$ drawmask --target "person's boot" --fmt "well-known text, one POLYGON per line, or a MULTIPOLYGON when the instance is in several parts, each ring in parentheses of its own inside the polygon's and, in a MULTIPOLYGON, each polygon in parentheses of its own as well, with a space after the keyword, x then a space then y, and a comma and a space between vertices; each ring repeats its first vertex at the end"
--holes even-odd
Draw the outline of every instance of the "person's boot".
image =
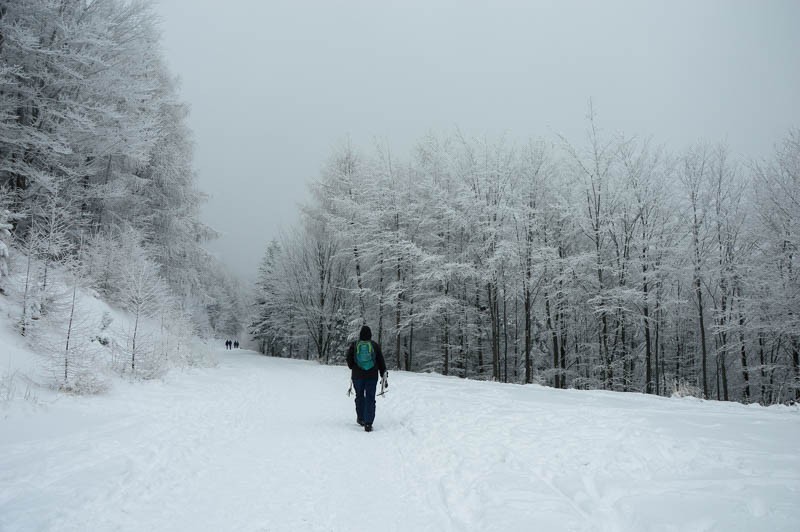
POLYGON ((367 424, 363 426, 366 432, 371 432, 372 430, 372 426, 371 424, 367 424))

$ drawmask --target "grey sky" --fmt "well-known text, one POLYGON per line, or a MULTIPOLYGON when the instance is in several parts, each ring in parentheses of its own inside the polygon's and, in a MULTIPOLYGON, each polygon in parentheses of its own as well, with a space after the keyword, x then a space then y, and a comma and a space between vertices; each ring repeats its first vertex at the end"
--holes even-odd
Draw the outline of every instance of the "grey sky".
POLYGON ((182 79, 181 96, 193 107, 189 122, 196 140, 196 164, 200 187, 211 196, 202 217, 224 235, 209 246, 241 277, 251 279, 268 240, 297 219, 297 204, 306 198, 306 182, 317 176, 332 147, 348 134, 356 145, 368 146, 374 137, 384 139, 400 154, 428 131, 448 132, 457 126, 466 133, 523 140, 557 131, 579 141, 582 137, 588 100, 591 96, 603 129, 649 136, 677 151, 697 140, 727 141, 736 154, 765 156, 791 126, 800 126, 800 0, 709 1, 485 1, 405 0, 401 1, 267 0, 159 0, 165 52, 172 71, 182 79))

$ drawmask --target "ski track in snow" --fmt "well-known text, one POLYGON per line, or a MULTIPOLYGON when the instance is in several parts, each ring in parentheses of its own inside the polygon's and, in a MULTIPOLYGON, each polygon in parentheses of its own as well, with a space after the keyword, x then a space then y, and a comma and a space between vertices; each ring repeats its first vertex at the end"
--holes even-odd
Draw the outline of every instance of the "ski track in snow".
POLYGON ((352 399, 345 396, 349 375, 348 369, 259 356, 245 351, 221 352, 219 368, 172 373, 165 382, 122 384, 102 397, 62 397, 49 407, 31 412, 12 412, 0 421, 0 531, 172 530, 245 531, 631 531, 676 532, 798 530, 800 482, 800 413, 795 410, 601 392, 565 391, 391 372, 389 393, 378 401, 375 431, 368 435, 356 424, 352 399))

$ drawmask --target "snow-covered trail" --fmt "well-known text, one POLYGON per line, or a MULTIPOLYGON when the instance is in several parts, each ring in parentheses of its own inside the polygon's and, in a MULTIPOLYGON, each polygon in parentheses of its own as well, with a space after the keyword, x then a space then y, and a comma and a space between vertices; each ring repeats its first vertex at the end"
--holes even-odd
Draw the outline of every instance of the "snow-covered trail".
POLYGON ((7 419, 0 440, 0 530, 357 530, 362 518, 371 523, 402 523, 417 530, 448 526, 441 514, 416 512, 424 506, 419 490, 411 490, 401 475, 408 464, 392 449, 390 432, 367 434, 355 424, 352 403, 345 395, 348 379, 347 368, 324 368, 316 364, 270 359, 244 351, 221 353, 221 367, 172 376, 170 382, 138 384, 100 398, 64 398, 33 422, 20 418, 7 419), (374 504, 375 496, 389 504, 374 504))
POLYGON ((797 530, 800 519, 800 452, 800 412, 793 410, 599 392, 561 391, 392 372, 390 393, 378 402, 375 432, 367 434, 356 424, 352 400, 345 396, 348 380, 347 369, 264 357, 244 351, 221 352, 219 368, 172 374, 167 381, 118 386, 106 397, 62 399, 42 411, 12 412, 0 421, 0 531, 25 530, 348 531, 377 530, 707 531, 797 530))

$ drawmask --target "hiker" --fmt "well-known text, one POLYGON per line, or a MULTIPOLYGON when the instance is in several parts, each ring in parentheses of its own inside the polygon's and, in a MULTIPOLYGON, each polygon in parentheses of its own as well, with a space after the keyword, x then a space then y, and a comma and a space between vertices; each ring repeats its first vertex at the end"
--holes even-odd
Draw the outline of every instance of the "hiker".
POLYGON ((230 347, 230 340, 226 340, 225 343, 225 347, 227 351, 230 347))
POLYGON ((378 380, 378 373, 383 378, 386 372, 386 364, 379 344, 371 340, 372 336, 370 328, 365 325, 361 327, 358 341, 350 344, 347 353, 347 365, 352 370, 351 377, 356 394, 355 403, 358 424, 364 427, 365 432, 371 432, 375 414, 375 406, 376 388, 378 380))
POLYGON ((237 340, 235 341, 234 342, 234 348, 238 349, 239 347, 239 341, 237 340))

